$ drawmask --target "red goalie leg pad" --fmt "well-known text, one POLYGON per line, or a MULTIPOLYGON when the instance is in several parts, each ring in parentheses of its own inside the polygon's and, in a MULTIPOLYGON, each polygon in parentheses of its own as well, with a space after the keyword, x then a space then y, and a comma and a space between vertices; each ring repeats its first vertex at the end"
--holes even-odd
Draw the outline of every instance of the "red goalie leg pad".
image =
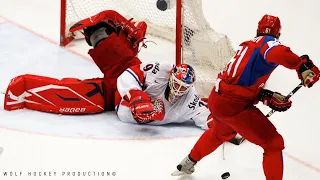
POLYGON ((135 57, 135 53, 132 49, 128 48, 124 40, 112 33, 109 37, 102 42, 95 48, 89 50, 89 55, 91 56, 95 63, 104 74, 105 94, 105 111, 115 111, 115 101, 117 102, 119 101, 115 99, 115 95, 117 90, 117 78, 128 68, 135 65, 142 64, 139 58, 135 57))
POLYGON ((119 95, 116 99, 115 96, 117 96, 117 79, 126 69, 138 64, 141 64, 141 61, 136 57, 134 57, 128 61, 125 62, 120 64, 114 65, 114 67, 108 71, 108 70, 104 72, 104 76, 105 96, 105 110, 108 111, 113 111, 115 110, 115 106, 118 105, 121 99, 121 98, 119 95))
POLYGON ((132 61, 136 54, 129 48, 126 45, 117 35, 113 33, 106 39, 99 44, 96 48, 92 49, 89 50, 89 55, 91 56, 95 63, 103 73, 108 73, 110 77, 117 77, 120 72, 120 74, 127 68, 126 63, 132 61))
POLYGON ((12 110, 24 108, 46 112, 62 114, 83 114, 98 113, 104 111, 104 100, 102 79, 95 79, 81 80, 74 78, 64 78, 62 80, 41 76, 27 74, 25 75, 18 76, 11 80, 6 92, 4 104, 4 109, 8 110, 12 110))

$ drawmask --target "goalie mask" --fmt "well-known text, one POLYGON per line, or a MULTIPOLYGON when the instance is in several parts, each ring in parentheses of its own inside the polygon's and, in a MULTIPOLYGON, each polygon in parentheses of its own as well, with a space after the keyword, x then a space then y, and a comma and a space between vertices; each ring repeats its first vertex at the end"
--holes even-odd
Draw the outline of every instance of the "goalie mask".
POLYGON ((195 81, 195 73, 194 69, 190 66, 186 64, 181 64, 177 65, 170 71, 169 84, 168 84, 170 89, 168 97, 168 101, 172 104, 173 104, 181 97, 188 92, 193 85, 195 81))

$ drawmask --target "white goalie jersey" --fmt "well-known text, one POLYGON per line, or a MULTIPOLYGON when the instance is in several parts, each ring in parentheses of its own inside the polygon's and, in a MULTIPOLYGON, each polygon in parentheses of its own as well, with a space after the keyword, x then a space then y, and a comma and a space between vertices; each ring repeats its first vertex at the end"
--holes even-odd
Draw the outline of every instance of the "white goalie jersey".
MULTIPOLYGON (((194 121, 196 126, 200 127, 203 129, 208 129, 207 120, 210 112, 206 106, 206 103, 201 100, 196 91, 195 87, 191 87, 191 89, 176 102, 173 104, 169 103, 165 96, 165 92, 168 86, 169 79, 169 75, 170 71, 174 66, 173 64, 155 62, 153 63, 146 63, 136 66, 134 66, 126 70, 118 77, 117 84, 117 88, 119 93, 122 98, 131 90, 141 90, 145 92, 153 99, 160 99, 164 102, 165 114, 165 118, 161 121, 153 121, 148 124, 155 125, 160 125, 172 123, 182 123, 190 120, 194 121)), ((123 98, 120 103, 116 107, 116 111, 118 116, 121 121, 131 123, 136 123, 138 122, 134 119, 129 107, 125 103, 121 103, 125 100, 123 98)))

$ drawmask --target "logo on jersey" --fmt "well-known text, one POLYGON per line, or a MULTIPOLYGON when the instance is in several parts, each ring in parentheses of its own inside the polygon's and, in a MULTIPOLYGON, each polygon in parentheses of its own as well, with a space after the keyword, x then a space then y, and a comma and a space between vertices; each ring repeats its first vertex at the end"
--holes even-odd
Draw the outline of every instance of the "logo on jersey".
POLYGON ((197 105, 200 99, 200 97, 199 96, 195 94, 194 96, 196 97, 194 98, 193 102, 190 102, 188 106, 190 109, 195 110, 195 108, 197 105))
POLYGON ((159 70, 160 63, 156 62, 155 65, 155 66, 152 64, 147 64, 143 69, 144 71, 148 71, 152 69, 152 73, 154 74, 158 74, 157 73, 159 70))
POLYGON ((279 41, 275 40, 273 41, 268 41, 267 43, 269 48, 267 49, 273 48, 271 47, 277 46, 281 44, 279 41))
POLYGON ((159 71, 159 67, 160 63, 155 63, 155 66, 153 70, 152 71, 153 74, 155 74, 159 71))

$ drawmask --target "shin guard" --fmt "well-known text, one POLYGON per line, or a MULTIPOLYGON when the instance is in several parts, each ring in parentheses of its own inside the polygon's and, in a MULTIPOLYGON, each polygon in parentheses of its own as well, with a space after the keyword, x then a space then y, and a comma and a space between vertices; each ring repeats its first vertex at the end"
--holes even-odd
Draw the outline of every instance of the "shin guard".
POLYGON ((83 114, 98 113, 104 111, 104 103, 103 80, 98 78, 96 79, 81 80, 74 78, 65 78, 61 80, 42 76, 26 74, 13 78, 10 83, 5 94, 4 107, 5 110, 12 110, 24 108, 40 111, 61 114, 83 114))

